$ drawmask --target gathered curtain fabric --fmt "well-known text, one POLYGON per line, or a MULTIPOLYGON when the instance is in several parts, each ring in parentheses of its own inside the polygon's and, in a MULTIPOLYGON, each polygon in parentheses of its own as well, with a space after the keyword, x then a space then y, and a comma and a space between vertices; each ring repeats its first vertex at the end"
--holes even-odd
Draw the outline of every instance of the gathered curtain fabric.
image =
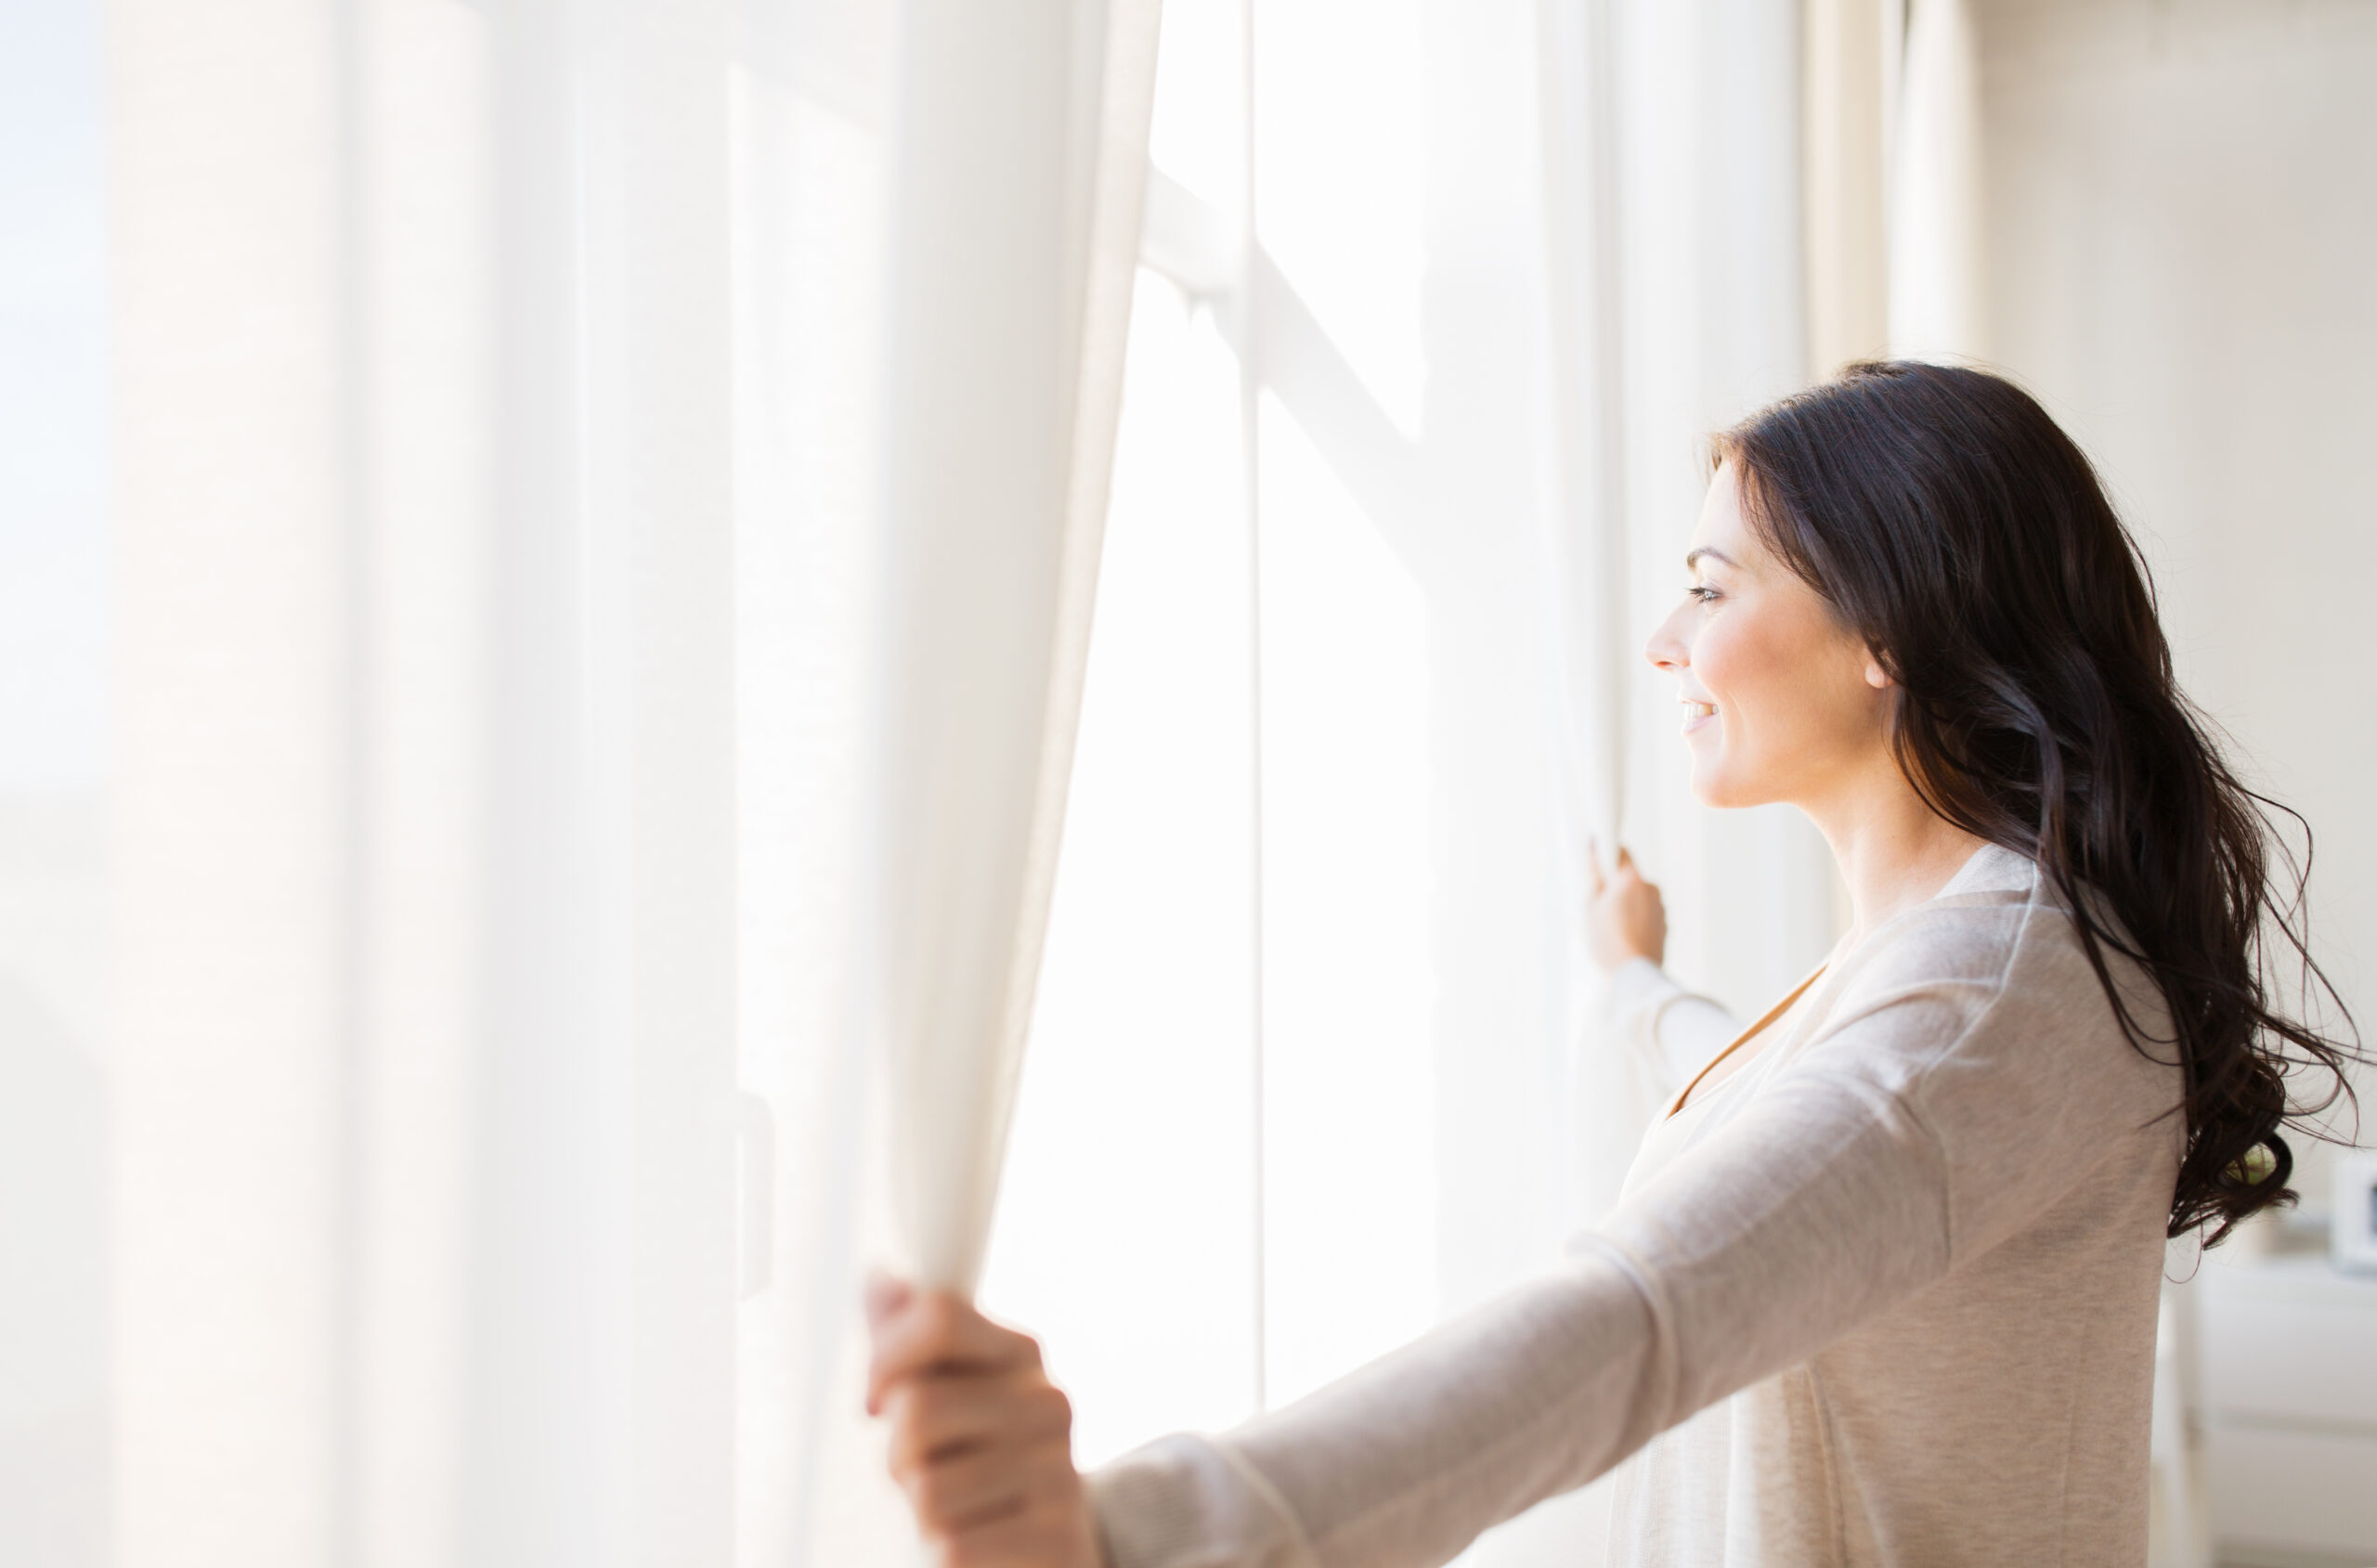
POLYGON ((778 103, 794 217, 784 253, 798 278, 769 428, 790 438, 765 455, 796 520, 773 568, 809 613, 787 629, 778 767, 799 798, 776 818, 783 912, 770 928, 790 1006, 776 1072, 791 1115, 778 1134, 792 1213, 778 1241, 790 1280, 760 1357, 773 1417, 742 1421, 773 1458, 780 1535, 796 1564, 902 1561, 915 1537, 862 1412, 861 1269, 888 1261, 923 1285, 970 1295, 981 1269, 1046 928, 1082 686, 1138 246, 1159 16, 1155 0, 1051 0, 992 8, 930 0, 892 7, 853 2, 799 39, 778 103), (841 224, 874 218, 875 244, 850 244, 841 224))
POLYGON ((888 1068, 895 1203, 907 1263, 920 1284, 970 1294, 981 1266, 1054 881, 1119 410, 1153 98, 1158 0, 1049 0, 992 9, 956 0, 913 0, 905 8, 896 130, 883 515, 886 653, 874 898, 879 900, 870 1006, 888 1068))
POLYGON ((1902 357, 1955 359, 1987 355, 1987 325, 1981 50, 1977 22, 1968 0, 1914 0, 1907 9, 1890 162, 1888 324, 1890 354, 1902 357))
POLYGON ((1617 1041, 1604 981, 1581 948, 1591 847, 1607 866, 1621 843, 1663 888, 1671 917, 1669 967, 1752 1017, 1830 947, 1829 857, 1810 826, 1786 807, 1718 812, 1693 801, 1687 756, 1674 735, 1673 686, 1643 665, 1644 641, 1682 594, 1682 559, 1707 481, 1708 436, 1806 382, 1808 329, 1799 142, 1798 20, 1790 7, 1657 4, 1655 0, 1545 0, 1538 6, 1549 473, 1541 550, 1554 709, 1543 718, 1559 782, 1556 843, 1563 903, 1578 914, 1564 946, 1570 1079, 1571 1225, 1588 1224, 1612 1205, 1662 1091, 1617 1041))
POLYGON ((979 1270, 1059 828, 1137 242, 1157 17, 1153 0, 346 0, 130 1, 107 26, 114 734, 110 823, 105 1299, 110 1400, 94 1440, 91 1536, 125 1565, 815 1563, 898 1561, 911 1539, 857 1418, 858 1261, 886 1250, 928 1283, 966 1290, 979 1270))

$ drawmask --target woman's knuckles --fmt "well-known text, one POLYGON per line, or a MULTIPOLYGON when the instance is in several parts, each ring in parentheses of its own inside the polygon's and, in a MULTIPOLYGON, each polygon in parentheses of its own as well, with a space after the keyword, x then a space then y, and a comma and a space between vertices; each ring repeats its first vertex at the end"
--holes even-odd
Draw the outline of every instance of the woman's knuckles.
POLYGON ((928 1467, 916 1473, 908 1487, 912 1504, 919 1522, 928 1531, 952 1533, 990 1522, 1020 1510, 1027 1484, 1024 1478, 996 1475, 951 1475, 947 1467, 928 1467))
POLYGON ((936 1568, 1098 1568, 1098 1558, 1086 1509, 1077 1491, 1068 1497, 1046 1496, 1033 1498, 1022 1510, 962 1530, 927 1534, 927 1543, 936 1568))
POLYGON ((891 1450, 896 1460, 927 1458, 944 1446, 1005 1437, 1033 1439, 1070 1432, 1071 1401, 1034 1369, 1017 1373, 978 1376, 950 1375, 904 1380, 888 1393, 883 1410, 891 1426, 891 1450))
POLYGON ((972 1451, 951 1460, 916 1467, 903 1480, 920 1523, 929 1532, 950 1533, 981 1527, 1044 1505, 1078 1501, 1082 1491, 1066 1445, 1044 1443, 972 1451))
POLYGON ((869 1299, 874 1351, 867 1404, 890 1427, 886 1466, 905 1493, 936 1562, 946 1568, 1098 1568, 1081 1479, 1071 1462, 1071 1400, 1048 1380, 1037 1340, 993 1322, 953 1295, 937 1291, 901 1294, 887 1288, 869 1299))

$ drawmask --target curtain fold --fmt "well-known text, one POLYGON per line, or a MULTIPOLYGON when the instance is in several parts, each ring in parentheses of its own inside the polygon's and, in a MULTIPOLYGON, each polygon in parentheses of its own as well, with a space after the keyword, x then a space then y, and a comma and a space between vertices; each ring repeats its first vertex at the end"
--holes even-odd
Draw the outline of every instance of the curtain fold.
POLYGON ((277 1, 209 9, 143 4, 110 8, 108 88, 113 136, 115 633, 121 747, 114 813, 115 1018, 114 1547, 123 1563, 593 1564, 722 1560, 733 1553, 735 832, 726 0, 473 6, 447 0, 277 1))
MULTIPOLYGON (((1617 266, 1617 128, 1609 6, 1545 0, 1539 6, 1545 187, 1544 217, 1552 500, 1544 510, 1547 553, 1556 567, 1542 579, 1556 588, 1554 663, 1563 673, 1565 712, 1555 720, 1569 794, 1585 799, 1579 825, 1609 853, 1625 813, 1626 717, 1634 654, 1628 645, 1624 512, 1626 421, 1621 405, 1624 291, 1617 266)), ((1580 862, 1569 875, 1572 887, 1591 884, 1580 862)), ((1581 862, 1585 846, 1574 845, 1567 858, 1581 862)))
POLYGON ((895 1199, 909 1266, 921 1283, 969 1293, 981 1269, 1047 911, 1081 686, 1139 229, 1157 28, 1154 0, 1046 0, 990 9, 955 0, 914 0, 904 8, 898 83, 883 513, 886 653, 877 721, 883 728, 873 1017, 889 1068, 895 1199))
POLYGON ((1827 376, 1843 364, 1887 353, 1889 329, 1887 182, 1888 103, 1898 63, 1891 56, 1903 0, 1805 0, 1801 9, 1802 162, 1806 224, 1809 367, 1812 376, 1827 376))
POLYGON ((1804 382, 1808 345, 1799 163, 1799 15, 1793 6, 1721 1, 1548 0, 1540 6, 1553 495, 1545 549, 1564 711, 1551 720, 1559 733, 1569 926, 1565 985, 1574 1049, 1572 1096, 1574 1216, 1585 1224, 1612 1203, 1658 1095, 1626 1056, 1603 1013, 1603 986, 1582 952, 1583 841, 1599 837, 1605 860, 1622 841, 1665 892, 1672 925, 1668 966, 1741 1010, 1756 1013, 1830 946, 1829 862, 1820 839, 1788 809, 1715 812, 1692 801, 1688 757, 1672 733, 1673 691, 1642 663, 1643 641, 1682 589, 1682 558, 1705 489, 1705 436, 1804 382))
POLYGON ((1891 354, 1906 357, 1977 357, 1987 353, 1981 66, 1977 22, 1968 0, 1910 0, 1890 166, 1889 329, 1891 354))
POLYGON ((110 1550, 126 1565, 819 1563, 897 1558, 903 1530, 857 1421, 855 1261, 873 1246, 871 1165, 890 1142, 919 1275, 963 1289, 979 1269, 1061 817, 1139 227, 1157 19, 1153 0, 972 6, 943 0, 245 0, 205 9, 133 0, 108 18, 116 732, 109 894, 116 1007, 107 1042, 112 1177, 105 1304, 112 1366, 110 1550), (865 1106, 870 1017, 893 1091, 865 1106))
POLYGON ((1547 716, 1555 771, 1553 832, 1561 851, 1555 885, 1569 918, 1562 964, 1565 1036, 1581 1043, 1570 1064, 1567 1165, 1569 1224, 1594 1218, 1614 1201, 1651 1105, 1637 1074, 1602 1025, 1603 998, 1583 945, 1582 913, 1592 888, 1591 854, 1608 861, 1623 839, 1630 703, 1637 682, 1630 601, 1626 515, 1627 421, 1622 401, 1626 293, 1618 266, 1617 123, 1613 56, 1616 20, 1607 3, 1544 0, 1538 12, 1542 125, 1550 469, 1543 547, 1555 711, 1547 716))

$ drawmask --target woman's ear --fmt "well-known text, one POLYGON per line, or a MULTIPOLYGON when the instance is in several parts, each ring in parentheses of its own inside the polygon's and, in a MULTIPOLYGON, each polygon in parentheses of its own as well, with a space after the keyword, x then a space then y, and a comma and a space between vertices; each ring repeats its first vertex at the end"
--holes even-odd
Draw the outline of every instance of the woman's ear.
POLYGON ((1895 684, 1894 680, 1873 655, 1868 653, 1864 672, 1865 682, 1871 687, 1877 690, 1885 690, 1895 684))

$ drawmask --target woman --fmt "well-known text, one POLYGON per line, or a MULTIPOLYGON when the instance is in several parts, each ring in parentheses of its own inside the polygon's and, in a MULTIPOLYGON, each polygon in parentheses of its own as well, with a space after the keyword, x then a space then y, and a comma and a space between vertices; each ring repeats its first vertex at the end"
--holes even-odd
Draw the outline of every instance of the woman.
POLYGON ((1619 1465, 1611 1561, 1659 1565, 2141 1563, 2145 1553, 2148 1433, 2156 1312, 2166 1236, 2227 1229, 2290 1194, 2285 1074, 2290 1060, 2336 1070, 2352 1051, 2280 1013, 2263 980, 2270 934, 2305 963, 2296 901, 2270 880, 2268 827, 2177 691, 2141 564, 2085 457, 2026 394, 1971 369, 1878 363, 1783 401, 1726 434, 1689 554, 1690 587, 1646 652, 1678 683, 1696 797, 1716 807, 1791 801, 1825 834, 1853 901, 1854 922, 1824 965, 1728 1046, 1708 1049, 1708 1014, 1656 970, 1663 929, 1655 891, 1624 861, 1596 898, 1597 938, 1643 1047, 1696 1069, 1647 1135, 1617 1209, 1578 1245, 1572 1263, 1305 1399, 1220 1437, 1170 1437, 1082 1480, 1070 1464, 1067 1410, 1028 1341, 949 1299, 877 1287, 871 1406, 892 1419, 892 1463, 942 1562, 1097 1568, 1437 1564, 1492 1524, 1619 1465))

